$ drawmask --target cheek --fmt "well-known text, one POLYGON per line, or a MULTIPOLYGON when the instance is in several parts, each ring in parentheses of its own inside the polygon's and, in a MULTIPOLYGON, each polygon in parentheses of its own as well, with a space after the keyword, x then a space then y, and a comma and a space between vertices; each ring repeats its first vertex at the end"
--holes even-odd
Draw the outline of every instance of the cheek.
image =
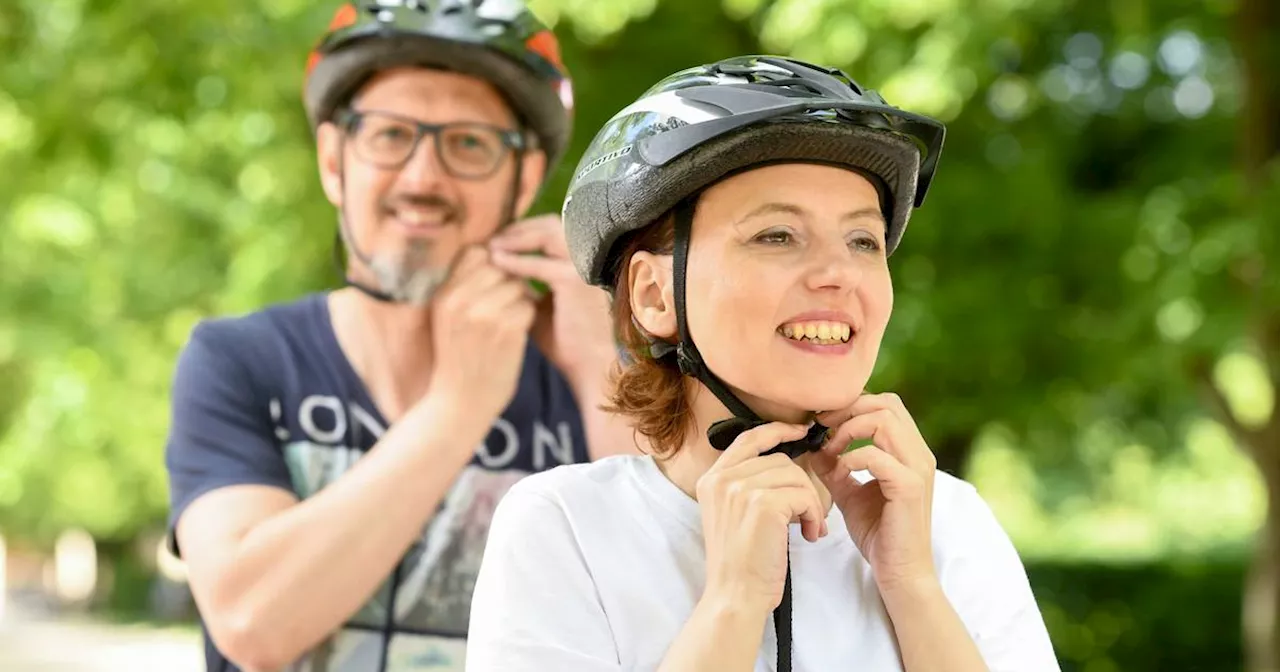
POLYGON ((789 286, 783 281, 768 281, 767 275, 762 271, 744 268, 741 261, 699 259, 697 265, 691 266, 686 289, 689 326, 694 339, 704 359, 715 373, 736 387, 751 389, 753 376, 764 374, 760 365, 773 338, 780 289, 789 286), (717 271, 726 267, 743 268, 742 272, 724 274, 717 271))
POLYGON ((858 300, 862 307, 865 322, 864 331, 873 338, 878 348, 880 339, 885 332, 893 310, 894 298, 892 283, 887 269, 881 269, 874 273, 869 273, 857 290, 858 300))
POLYGON ((509 177, 506 182, 495 177, 482 182, 472 181, 459 181, 458 188, 450 197, 456 200, 456 204, 464 212, 466 236, 469 242, 478 242, 490 238, 504 222, 508 214, 510 192, 509 177))
POLYGON ((395 172, 383 171, 348 163, 345 176, 344 198, 348 217, 375 218, 379 215, 380 203, 387 193, 395 179, 395 172))

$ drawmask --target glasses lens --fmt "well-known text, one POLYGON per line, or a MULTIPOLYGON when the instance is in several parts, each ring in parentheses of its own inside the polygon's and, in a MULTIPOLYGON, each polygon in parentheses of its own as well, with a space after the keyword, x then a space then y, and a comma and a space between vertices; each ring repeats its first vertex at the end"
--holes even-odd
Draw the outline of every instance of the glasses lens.
POLYGON ((484 175, 496 168, 506 152, 506 147, 501 136, 497 130, 486 127, 461 124, 448 126, 442 130, 438 138, 441 154, 444 160, 452 170, 460 174, 475 176, 484 175))
POLYGON ((365 113, 358 129, 355 139, 356 148, 363 159, 377 165, 388 166, 397 165, 406 160, 413 149, 415 144, 416 128, 412 125, 400 120, 375 113, 365 113))

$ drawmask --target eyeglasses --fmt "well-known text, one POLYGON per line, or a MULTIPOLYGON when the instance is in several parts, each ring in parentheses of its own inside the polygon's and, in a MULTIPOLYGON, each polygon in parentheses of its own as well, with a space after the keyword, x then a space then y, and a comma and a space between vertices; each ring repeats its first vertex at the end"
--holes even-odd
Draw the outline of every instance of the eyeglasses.
POLYGON ((524 137, 519 132, 481 123, 459 122, 440 124, 427 124, 411 118, 380 111, 357 111, 348 109, 341 113, 338 120, 351 137, 355 153, 361 160, 383 169, 400 169, 415 152, 424 136, 432 136, 438 160, 448 173, 456 177, 473 179, 487 177, 497 170, 510 151, 525 149, 524 137))

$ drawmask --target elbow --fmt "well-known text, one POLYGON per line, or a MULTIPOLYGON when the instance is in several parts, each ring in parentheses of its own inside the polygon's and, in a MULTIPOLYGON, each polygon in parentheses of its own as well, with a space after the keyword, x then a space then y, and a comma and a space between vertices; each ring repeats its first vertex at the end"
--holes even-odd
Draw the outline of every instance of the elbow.
POLYGON ((278 624, 267 623, 261 616, 249 610, 230 610, 221 618, 209 618, 206 623, 212 640, 222 654, 246 672, 273 672, 285 668, 303 653, 302 647, 292 645, 285 633, 281 632, 278 624))

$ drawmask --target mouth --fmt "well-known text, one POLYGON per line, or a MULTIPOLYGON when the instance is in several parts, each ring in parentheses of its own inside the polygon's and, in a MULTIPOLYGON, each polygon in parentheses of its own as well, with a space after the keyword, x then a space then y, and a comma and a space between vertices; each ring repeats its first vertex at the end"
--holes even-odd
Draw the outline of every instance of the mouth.
POLYGON ((836 346, 847 345, 857 333, 857 329, 850 322, 827 320, 806 320, 786 323, 778 327, 777 333, 787 339, 797 344, 824 346, 836 346))
POLYGON ((388 210, 386 214, 402 229, 414 234, 428 234, 440 230, 453 223, 453 216, 451 211, 443 208, 424 208, 403 206, 388 210))
POLYGON ((777 328, 777 334, 790 346, 810 354, 830 356, 843 356, 851 351, 859 330, 852 316, 844 312, 826 310, 808 312, 794 316, 777 328))

